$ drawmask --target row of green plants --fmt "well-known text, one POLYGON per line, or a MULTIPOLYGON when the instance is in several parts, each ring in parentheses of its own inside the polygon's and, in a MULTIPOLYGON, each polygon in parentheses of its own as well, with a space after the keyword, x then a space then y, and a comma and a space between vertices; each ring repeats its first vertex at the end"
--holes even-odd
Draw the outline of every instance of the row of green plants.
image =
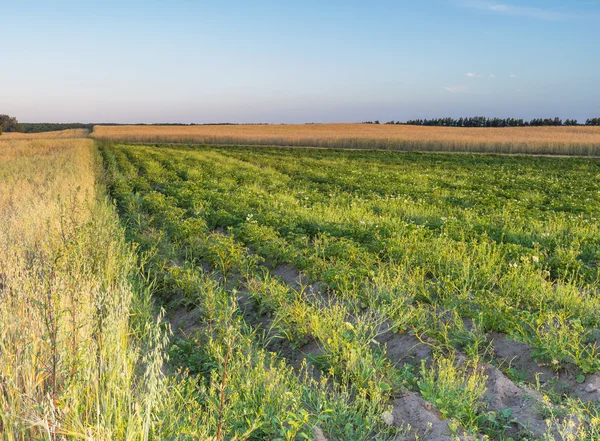
MULTIPOLYGON (((299 427, 306 431, 316 425, 333 439, 360 439, 368 434, 393 435, 384 418, 393 396, 406 388, 415 390, 470 432, 486 432, 496 440, 502 431, 501 416, 487 412, 483 398, 485 380, 477 365, 487 346, 485 331, 497 330, 530 344, 535 356, 557 368, 574 364, 586 375, 599 370, 593 331, 597 326, 598 230, 594 222, 598 212, 598 195, 586 179, 597 179, 598 164, 573 160, 561 165, 545 159, 479 158, 425 155, 395 155, 382 152, 330 152, 235 148, 175 149, 106 145, 103 150, 112 190, 131 238, 149 255, 147 274, 157 281, 157 291, 166 305, 181 303, 203 311, 194 337, 181 340, 172 351, 177 364, 189 368, 175 388, 186 388, 186 405, 199 405, 213 422, 201 426, 223 431, 224 409, 210 404, 219 395, 233 406, 233 388, 227 389, 226 377, 240 379, 252 372, 260 377, 277 366, 312 394, 325 395, 331 385, 353 405, 357 413, 340 415, 332 408, 321 414, 305 400, 292 413, 309 412, 299 427), (384 332, 412 332, 431 340, 436 350, 433 362, 414 367, 396 366, 376 339, 384 332), (320 284, 318 294, 273 275, 278 264, 289 264, 320 284), (260 356, 250 363, 259 370, 228 371, 229 357, 242 347, 260 356), (313 340, 318 344, 317 354, 308 354, 308 364, 319 372, 318 380, 304 368, 290 369, 295 354, 313 340), (466 353, 473 363, 465 367, 453 360, 455 349, 466 353), (242 310, 244 296, 249 297, 254 308, 249 319, 242 310), (292 349, 269 356, 274 340, 292 349), (204 385, 200 395, 183 386, 198 381, 204 385), (340 418, 345 418, 352 432, 341 431, 340 418), (214 313, 228 318, 215 327, 214 313)), ((272 436, 286 424, 251 429, 262 436, 272 436)), ((272 408, 288 414, 281 402, 272 408)), ((243 433, 242 428, 230 429, 229 435, 243 433)))
MULTIPOLYGON (((294 369, 285 359, 269 351, 266 341, 272 338, 244 319, 235 293, 237 288, 246 287, 259 308, 273 312, 277 309, 292 308, 298 295, 261 270, 257 260, 230 236, 210 233, 203 218, 183 221, 183 212, 158 193, 133 193, 122 173, 139 174, 123 156, 104 150, 113 185, 113 190, 133 240, 139 243, 146 256, 146 272, 157 282, 156 295, 170 309, 180 305, 190 310, 199 310, 198 328, 184 336, 177 336, 169 350, 172 369, 173 406, 182 411, 174 412, 164 433, 180 433, 180 439, 282 439, 288 440, 312 439, 316 429, 330 439, 395 439, 403 431, 385 423, 381 415, 390 409, 390 387, 374 388, 374 393, 362 385, 335 377, 342 372, 340 360, 317 377, 305 361, 294 369), (210 269, 204 269, 200 262, 208 264, 210 269), (168 262, 181 262, 174 266, 168 262)), ((271 330, 282 331, 286 328, 295 334, 300 332, 293 327, 274 325, 271 330)), ((307 319, 309 313, 304 302, 295 302, 307 319)), ((341 357, 340 348, 330 358, 341 357)))
MULTIPOLYGON (((541 217, 527 209, 504 218, 504 222, 518 225, 503 225, 504 232, 495 239, 485 231, 468 238, 472 217, 483 218, 483 206, 468 216, 457 225, 435 227, 424 212, 404 214, 405 201, 400 201, 399 211, 388 200, 377 208, 352 200, 352 195, 337 195, 342 201, 332 204, 328 200, 309 206, 303 203, 310 196, 303 196, 278 210, 287 195, 274 194, 273 185, 261 178, 264 188, 244 187, 242 179, 254 182, 252 166, 235 170, 237 181, 219 180, 222 188, 205 195, 187 187, 177 188, 171 196, 179 201, 182 192, 213 207, 206 220, 211 229, 231 227, 242 241, 252 247, 276 246, 290 256, 287 260, 316 280, 322 280, 332 289, 361 291, 359 280, 368 276, 376 265, 403 262, 426 271, 428 282, 423 295, 446 309, 458 309, 469 318, 485 316, 487 329, 510 333, 539 347, 538 352, 560 362, 575 361, 588 374, 598 370, 593 328, 598 328, 598 305, 595 295, 598 270, 594 263, 598 258, 598 233, 593 215, 587 217, 565 211, 561 216, 555 212, 537 228, 547 233, 535 231, 528 237, 518 237, 529 216, 541 217), (545 246, 530 236, 547 236, 545 246), (561 338, 574 343, 573 349, 560 344, 561 338), (277 245, 262 236, 279 239, 277 245), (389 215, 372 213, 387 211, 389 215)), ((299 171, 289 179, 296 189, 301 178, 299 171)), ((273 251, 268 249, 264 259, 272 259, 273 251)), ((219 173, 227 174, 226 164, 222 164, 219 173)), ((333 170, 331 174, 345 175, 342 170, 333 170)), ((302 195, 311 191, 303 185, 302 195)), ((428 203, 423 212, 431 211, 428 203)), ((301 165, 297 169, 312 169, 301 165)))

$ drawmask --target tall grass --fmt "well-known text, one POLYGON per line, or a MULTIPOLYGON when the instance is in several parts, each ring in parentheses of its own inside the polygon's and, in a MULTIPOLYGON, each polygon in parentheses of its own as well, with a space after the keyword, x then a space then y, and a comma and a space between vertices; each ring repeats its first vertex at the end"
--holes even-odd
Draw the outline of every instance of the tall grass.
POLYGON ((92 134, 94 138, 120 142, 224 144, 268 145, 355 149, 384 149, 406 151, 431 151, 524 154, 546 154, 596 156, 600 155, 600 127, 555 127, 477 128, 427 127, 394 125, 350 124, 311 124, 307 125, 231 125, 209 126, 96 126, 92 134))
POLYGON ((87 129, 69 129, 67 130, 62 130, 49 132, 33 133, 7 132, 1 134, 0 141, 13 140, 21 140, 44 139, 69 139, 84 138, 88 136, 89 132, 87 129))
POLYGON ((0 438, 4 440, 59 439, 130 440, 147 439, 153 424, 152 416, 161 394, 162 337, 152 317, 146 292, 135 287, 133 276, 136 266, 135 255, 126 243, 113 207, 102 194, 96 182, 97 160, 92 141, 83 139, 66 140, 38 140, 0 141, 0 328, 0 438))

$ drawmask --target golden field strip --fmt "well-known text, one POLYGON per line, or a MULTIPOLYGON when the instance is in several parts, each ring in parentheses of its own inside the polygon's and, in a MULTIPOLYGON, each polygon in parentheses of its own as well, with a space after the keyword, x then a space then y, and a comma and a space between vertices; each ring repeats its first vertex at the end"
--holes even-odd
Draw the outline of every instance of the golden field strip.
POLYGON ((213 144, 228 144, 301 146, 354 149, 380 149, 416 151, 474 152, 600 156, 600 127, 582 126, 570 127, 467 128, 335 123, 331 124, 260 125, 206 125, 184 126, 96 126, 92 134, 95 139, 122 142, 213 144))
POLYGON ((84 129, 71 129, 67 130, 63 130, 50 132, 34 133, 4 132, 0 137, 1 141, 15 140, 48 139, 67 139, 84 138, 88 136, 88 130, 84 129))
POLYGON ((144 310, 136 306, 143 292, 135 289, 132 280, 137 270, 136 256, 126 242, 114 208, 103 192, 103 184, 98 181, 100 162, 91 139, 61 139, 65 133, 59 134, 41 134, 0 136, 0 439, 10 441, 84 439, 89 440, 144 439, 161 383, 158 370, 162 362, 160 351, 154 350, 154 341, 144 341, 155 328, 141 320, 142 331, 133 332, 132 310, 140 318, 144 310), (41 135, 55 139, 39 139, 41 135))

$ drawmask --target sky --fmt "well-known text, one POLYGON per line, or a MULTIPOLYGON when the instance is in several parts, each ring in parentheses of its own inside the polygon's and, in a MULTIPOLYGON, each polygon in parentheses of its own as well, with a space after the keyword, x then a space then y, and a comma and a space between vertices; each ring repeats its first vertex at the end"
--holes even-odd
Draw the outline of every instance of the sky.
POLYGON ((600 1, 515 0, 507 1, 467 0, 377 1, 332 0, 274 1, 111 0, 101 1, 34 1, 1 3, 0 16, 0 113, 16 116, 21 122, 167 122, 200 123, 221 122, 278 123, 388 121, 451 116, 553 117, 585 119, 600 116, 600 1))

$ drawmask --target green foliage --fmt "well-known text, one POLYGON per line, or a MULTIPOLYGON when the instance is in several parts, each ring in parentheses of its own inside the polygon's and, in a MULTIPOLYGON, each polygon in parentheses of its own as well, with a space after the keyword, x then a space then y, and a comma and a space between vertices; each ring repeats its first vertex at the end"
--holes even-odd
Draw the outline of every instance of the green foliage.
MULTIPOLYGON (((411 125, 432 126, 459 127, 515 127, 538 126, 563 126, 561 125, 573 126, 577 125, 577 120, 568 119, 563 122, 560 118, 535 118, 529 121, 521 119, 509 118, 493 118, 478 116, 476 117, 462 117, 457 119, 449 117, 443 118, 408 120, 405 124, 411 125)), ((394 124, 393 121, 387 124, 394 124)), ((399 122, 396 124, 403 124, 399 122)))
POLYGON ((447 358, 442 356, 438 356, 433 359, 433 364, 430 368, 426 367, 425 361, 422 362, 421 371, 422 378, 418 385, 423 398, 435 405, 446 418, 454 418, 461 422, 465 428, 476 431, 483 424, 481 411, 484 407, 483 396, 486 390, 485 385, 486 378, 481 369, 476 362, 464 365, 460 364, 453 357, 447 358))
POLYGON ((23 133, 40 133, 45 132, 65 130, 72 129, 86 129, 91 132, 95 124, 71 123, 22 123, 21 125, 23 133))
POLYGON ((329 439, 384 439, 400 432, 381 421, 395 392, 403 388, 417 390, 447 416, 472 432, 483 431, 498 439, 512 422, 509 413, 488 413, 482 400, 485 379, 476 361, 490 355, 487 331, 498 331, 531 346, 532 355, 559 368, 572 364, 585 374, 600 370, 593 332, 600 324, 597 263, 600 259, 599 199, 597 190, 598 162, 589 160, 317 150, 228 147, 159 147, 108 145, 102 147, 110 187, 130 238, 147 257, 145 273, 156 282, 156 292, 167 308, 196 312, 196 322, 170 346, 171 370, 181 369, 179 381, 172 379, 175 395, 170 406, 181 410, 173 421, 164 423, 161 433, 178 430, 191 436, 216 436, 220 426, 228 439, 305 439, 316 424, 329 439), (437 356, 430 366, 396 365, 384 344, 386 337, 410 331, 448 357, 437 356), (457 363, 456 350, 466 355, 470 361, 457 363))
POLYGON ((0 115, 0 135, 2 132, 22 132, 24 127, 20 124, 15 117, 11 117, 8 115, 0 115))

